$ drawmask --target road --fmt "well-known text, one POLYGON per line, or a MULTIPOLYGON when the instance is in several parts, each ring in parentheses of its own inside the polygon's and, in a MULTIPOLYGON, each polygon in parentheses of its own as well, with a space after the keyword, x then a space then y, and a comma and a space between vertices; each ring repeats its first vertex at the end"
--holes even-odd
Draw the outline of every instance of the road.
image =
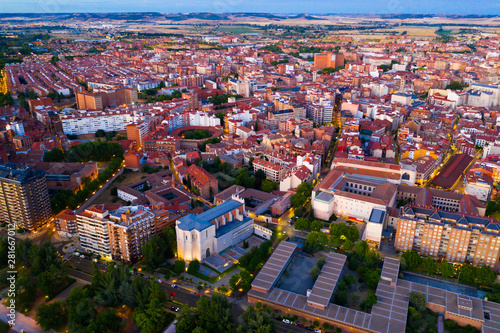
POLYGON ((107 181, 89 198, 75 211, 77 214, 82 212, 83 211, 111 185, 116 178, 122 174, 124 169, 123 165, 118 172, 107 181))

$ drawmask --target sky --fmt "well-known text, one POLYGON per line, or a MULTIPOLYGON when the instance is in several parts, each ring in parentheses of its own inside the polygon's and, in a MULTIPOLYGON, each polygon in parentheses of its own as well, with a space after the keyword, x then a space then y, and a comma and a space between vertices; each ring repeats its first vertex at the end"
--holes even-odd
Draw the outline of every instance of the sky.
POLYGON ((496 0, 364 0, 341 1, 337 0, 203 0, 185 0, 181 1, 163 0, 0 0, 0 13, 59 13, 82 12, 215 12, 250 12, 273 13, 303 13, 318 14, 325 13, 380 14, 464 14, 500 15, 500 1, 496 0))

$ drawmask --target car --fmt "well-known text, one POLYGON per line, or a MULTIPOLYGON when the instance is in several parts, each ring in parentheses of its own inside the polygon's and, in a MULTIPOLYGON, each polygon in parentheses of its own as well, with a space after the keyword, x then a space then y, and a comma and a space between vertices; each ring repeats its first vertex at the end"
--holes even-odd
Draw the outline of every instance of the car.
POLYGON ((196 295, 197 296, 201 297, 203 295, 199 292, 197 292, 196 295))
POLYGON ((158 284, 159 283, 160 283, 164 282, 160 279, 157 279, 158 284))
POLYGON ((317 333, 321 333, 323 332, 319 329, 315 329, 314 332, 317 333))
POLYGON ((80 255, 80 258, 85 259, 83 258, 87 258, 83 255, 84 254, 80 255))
POLYGON ((6 233, 7 233, 7 229, 6 231, 5 229, 1 232, 6 233))
POLYGON ((304 328, 304 325, 299 323, 298 322, 297 327, 304 328))
POLYGON ((175 284, 172 284, 171 287, 173 288, 177 288, 179 287, 175 284))
POLYGON ((169 295, 172 296, 176 296, 176 293, 172 292, 170 292, 169 295))
POLYGON ((175 312, 179 312, 180 309, 178 307, 172 306, 171 305, 170 310, 175 312))
POLYGON ((291 323, 290 320, 289 320, 285 318, 281 321, 284 323, 289 324, 291 323))
POLYGON ((309 331, 314 331, 314 328, 310 326, 305 327, 305 329, 309 331))
POLYGON ((95 258, 93 259, 92 260, 92 261, 97 263, 98 261, 99 260, 95 258))

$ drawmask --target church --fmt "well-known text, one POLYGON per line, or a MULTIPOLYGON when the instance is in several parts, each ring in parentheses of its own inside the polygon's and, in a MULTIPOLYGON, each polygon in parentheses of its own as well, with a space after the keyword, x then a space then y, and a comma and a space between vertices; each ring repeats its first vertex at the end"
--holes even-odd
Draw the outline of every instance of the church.
POLYGON ((176 226, 177 248, 178 258, 187 261, 197 260, 201 261, 208 257, 212 254, 221 252, 227 248, 236 244, 251 236, 254 231, 253 219, 246 215, 244 199, 234 195, 229 200, 198 215, 190 214, 179 218, 176 222, 176 226))

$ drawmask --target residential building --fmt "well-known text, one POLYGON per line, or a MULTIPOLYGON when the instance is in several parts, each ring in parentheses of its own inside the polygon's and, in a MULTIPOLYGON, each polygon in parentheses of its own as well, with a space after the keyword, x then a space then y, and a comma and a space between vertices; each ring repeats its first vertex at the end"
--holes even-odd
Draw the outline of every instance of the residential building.
POLYGON ((17 227, 21 227, 30 231, 36 231, 50 221, 52 213, 51 205, 44 171, 33 169, 29 167, 23 167, 19 168, 9 162, 5 164, 0 164, 0 221, 3 223, 15 223, 17 227))
POLYGON ((55 221, 56 229, 60 235, 67 236, 65 237, 70 237, 74 236, 78 234, 78 230, 77 226, 76 215, 74 211, 69 209, 65 209, 55 216, 55 221))
POLYGON ((400 208, 397 233, 395 240, 395 248, 400 251, 415 250, 422 254, 455 262, 469 262, 475 265, 487 265, 493 268, 497 268, 500 252, 500 223, 495 219, 473 215, 468 215, 413 205, 408 205, 400 208))
POLYGON ((329 67, 334 68, 342 66, 344 66, 344 55, 342 54, 326 53, 322 53, 320 54, 315 54, 314 57, 314 67, 317 69, 323 69, 329 67))
POLYGON ((98 254, 109 259, 117 259, 127 261, 135 261, 140 257, 142 245, 156 233, 156 218, 154 213, 148 208, 142 205, 124 206, 117 204, 111 205, 95 205, 88 208, 76 215, 79 236, 82 249, 87 252, 98 254))
POLYGON ((266 175, 266 177, 275 182, 281 182, 281 180, 285 177, 287 169, 280 165, 264 160, 259 158, 255 158, 252 163, 255 171, 262 170, 263 170, 266 175))
POLYGON ((218 193, 218 183, 217 179, 204 169, 193 164, 186 169, 186 175, 190 182, 191 187, 195 187, 198 191, 200 196, 206 199, 211 198, 218 193))

